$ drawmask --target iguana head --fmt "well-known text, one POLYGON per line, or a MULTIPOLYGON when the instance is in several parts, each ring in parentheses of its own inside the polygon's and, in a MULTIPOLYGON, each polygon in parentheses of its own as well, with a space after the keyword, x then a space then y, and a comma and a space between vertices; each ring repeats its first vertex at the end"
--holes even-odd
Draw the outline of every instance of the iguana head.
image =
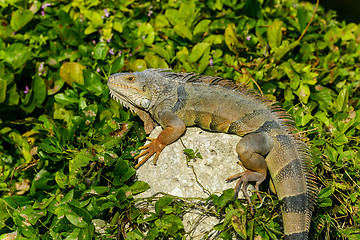
POLYGON ((126 73, 120 73, 114 74, 110 76, 107 83, 109 87, 111 96, 116 100, 126 107, 131 108, 129 109, 136 112, 136 108, 141 109, 146 111, 150 109, 154 104, 158 96, 162 91, 163 86, 166 85, 161 74, 165 69, 148 69, 142 72, 126 73))

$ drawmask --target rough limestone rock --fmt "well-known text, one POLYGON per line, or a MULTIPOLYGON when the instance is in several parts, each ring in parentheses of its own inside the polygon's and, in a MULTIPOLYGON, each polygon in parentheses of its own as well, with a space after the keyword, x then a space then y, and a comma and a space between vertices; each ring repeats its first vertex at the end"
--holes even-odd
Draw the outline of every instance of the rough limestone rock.
MULTIPOLYGON (((185 134, 181 137, 181 141, 179 140, 164 148, 157 162, 157 165, 154 165, 151 158, 137 170, 137 179, 148 183, 152 188, 139 196, 144 197, 148 197, 158 192, 162 192, 180 197, 200 197, 205 198, 214 193, 220 193, 229 188, 234 188, 236 181, 229 183, 226 182, 226 178, 245 170, 238 164, 239 160, 235 149, 237 144, 241 138, 235 135, 220 133, 216 133, 205 131, 199 128, 192 127, 187 129, 185 134), (182 150, 186 148, 196 150, 198 149, 203 159, 197 158, 195 162, 192 160, 187 164, 186 156, 182 150)), ((149 136, 155 139, 161 131, 161 127, 157 127, 149 136)), ((241 192, 238 196, 242 197, 241 192)))
MULTIPOLYGON (((220 133, 209 132, 195 127, 191 127, 186 129, 185 133, 181 139, 166 147, 160 155, 156 165, 154 165, 151 158, 137 170, 137 180, 145 181, 151 186, 150 190, 135 196, 139 198, 149 197, 159 192, 186 198, 205 198, 214 193, 220 195, 225 189, 234 188, 236 181, 227 183, 225 178, 245 170, 238 164, 239 160, 235 149, 237 144, 241 138, 235 135, 220 133), (198 149, 203 159, 192 160, 187 164, 186 156, 182 150, 186 148, 195 150, 198 149)), ((196 209, 192 209, 183 216, 183 224, 187 232, 191 231, 191 239, 202 239, 204 233, 209 232, 213 226, 220 222, 216 217, 203 215, 201 210, 196 209)), ((157 126, 149 136, 155 139, 163 128, 157 126)), ((215 239, 218 233, 212 230, 210 239, 215 239)), ((238 197, 243 198, 241 190, 238 197)))

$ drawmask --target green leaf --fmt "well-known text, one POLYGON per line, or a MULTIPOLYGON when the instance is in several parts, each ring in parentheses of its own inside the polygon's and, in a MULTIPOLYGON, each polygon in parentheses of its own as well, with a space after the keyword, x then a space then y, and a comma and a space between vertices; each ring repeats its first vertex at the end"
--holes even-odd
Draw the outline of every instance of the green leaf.
POLYGON ((0 79, 0 103, 4 102, 6 98, 7 85, 5 80, 0 79))
POLYGON ((225 42, 229 49, 235 53, 239 52, 238 51, 239 41, 237 38, 237 35, 235 31, 235 26, 234 24, 230 24, 226 27, 225 32, 225 42))
POLYGON ((33 14, 30 10, 26 10, 19 8, 19 9, 15 11, 12 15, 11 21, 10 24, 12 28, 14 31, 18 31, 22 28, 33 19, 33 14))
POLYGON ((118 32, 121 33, 123 32, 123 24, 121 22, 115 21, 114 24, 113 29, 118 32))
POLYGON ((307 19, 307 11, 302 7, 298 7, 297 10, 297 14, 299 26, 300 31, 302 32, 305 28, 307 24, 308 20, 307 19))
MULTIPOLYGON (((136 170, 128 165, 129 164, 122 159, 118 159, 113 173, 116 178, 117 179, 115 184, 121 185, 121 182, 126 181, 135 174, 136 170)), ((115 183, 115 180, 114 181, 115 183)))
POLYGON ((69 184, 68 180, 68 176, 63 173, 62 171, 57 171, 55 174, 55 180, 57 184, 58 184, 60 188, 64 188, 69 184))
POLYGON ((231 223, 236 232, 244 239, 248 238, 247 237, 246 226, 246 216, 242 215, 242 216, 233 215, 231 218, 231 223))
POLYGON ((42 169, 35 175, 33 183, 32 188, 34 187, 38 189, 44 189, 46 190, 51 189, 55 187, 55 185, 52 185, 51 182, 52 181, 54 180, 53 175, 52 175, 46 170, 42 169))
MULTIPOLYGON (((166 18, 168 19, 171 24, 172 25, 174 26, 181 22, 181 21, 179 17, 178 10, 170 8, 168 9, 166 9, 165 14, 166 18)), ((162 21, 163 22, 165 22, 163 18, 162 21)))
POLYGON ((13 85, 10 85, 10 89, 7 90, 7 101, 9 106, 16 105, 18 105, 20 97, 20 96, 16 89, 16 85, 15 84, 11 84, 13 85))
POLYGON ((349 101, 349 93, 347 88, 343 88, 340 92, 338 96, 337 97, 335 106, 338 111, 340 112, 346 109, 349 101))
POLYGON ((330 122, 329 118, 326 115, 323 111, 321 111, 317 112, 314 116, 316 118, 317 118, 323 123, 327 126, 329 126, 330 122))
POLYGON ((165 206, 166 208, 171 202, 172 204, 173 198, 168 196, 165 196, 161 198, 155 203, 155 210, 157 214, 161 214, 161 212, 165 206))
POLYGON ((14 74, 12 72, 8 71, 7 70, 4 63, 2 62, 0 62, 0 80, 4 80, 6 83, 8 85, 12 83, 14 79, 14 74))
POLYGON ((11 35, 14 31, 8 23, 8 22, 2 19, 0 19, 0 38, 4 39, 5 41, 8 37, 12 36, 11 35))
POLYGON ((91 22, 92 24, 96 29, 98 29, 103 26, 103 22, 102 15, 97 12, 93 11, 92 12, 91 22))
POLYGON ((146 69, 147 69, 147 65, 145 61, 146 60, 140 59, 138 59, 134 61, 130 66, 131 71, 135 71, 134 72, 138 71, 142 71, 146 69))
POLYGON ((274 49, 275 53, 275 57, 276 61, 278 61, 285 55, 290 51, 299 45, 300 44, 297 40, 289 44, 288 41, 284 41, 279 48, 274 49))
POLYGON ((308 85, 307 84, 303 84, 301 83, 299 88, 296 92, 296 93, 299 97, 299 98, 303 103, 307 104, 309 96, 310 96, 310 89, 308 85))
POLYGON ((8 205, 3 199, 0 199, 0 228, 2 228, 6 226, 5 223, 5 221, 11 217, 10 213, 7 209, 8 205))
MULTIPOLYGON (((193 47, 192 51, 189 56, 189 61, 193 63, 197 61, 203 55, 205 51, 210 51, 210 44, 208 43, 202 42, 197 44, 193 47)), ((208 64, 207 62, 206 64, 208 64)))
POLYGON ((268 42, 271 48, 274 49, 280 46, 280 45, 282 41, 282 30, 283 22, 277 19, 273 21, 268 28, 267 33, 268 42))
POLYGON ((169 22, 165 16, 166 15, 160 15, 160 14, 156 16, 155 21, 155 26, 159 28, 167 27, 169 26, 169 22))
POLYGON ((72 83, 75 82, 80 84, 84 84, 83 71, 85 68, 86 67, 81 64, 76 62, 65 62, 60 68, 60 75, 63 80, 72 87, 72 83))
POLYGON ((109 188, 106 186, 92 186, 90 190, 86 191, 86 192, 91 194, 100 195, 109 191, 109 188))
POLYGON ((195 27, 193 33, 194 36, 199 34, 199 35, 204 33, 208 31, 209 30, 209 26, 211 22, 211 20, 207 19, 203 19, 205 20, 201 20, 195 27))
POLYGON ((163 60, 165 59, 159 58, 161 57, 155 55, 149 54, 150 55, 146 55, 144 59, 149 67, 154 68, 169 68, 168 64, 163 60))
POLYGON ((29 238, 30 239, 35 239, 37 238, 36 229, 29 223, 27 221, 21 214, 17 214, 17 215, 13 217, 13 221, 14 221, 17 227, 24 236, 29 238))
POLYGON ((106 57, 109 51, 109 48, 105 42, 100 42, 95 46, 94 51, 94 55, 95 59, 100 60, 105 60, 106 57))
POLYGON ((261 6, 260 2, 257 0, 246 0, 244 7, 244 13, 248 16, 255 18, 259 17, 258 14, 261 14, 261 10, 260 6, 261 6))
POLYGON ((170 61, 171 56, 170 56, 169 52, 162 47, 158 45, 154 45, 151 49, 151 51, 155 52, 156 53, 161 57, 164 58, 167 62, 171 62, 170 61))
POLYGON ((321 109, 327 109, 332 107, 332 98, 331 94, 332 92, 330 89, 326 88, 324 88, 324 89, 318 92, 311 94, 311 98, 315 100, 319 103, 321 109))
POLYGON ((70 171, 74 171, 82 167, 84 167, 89 164, 90 161, 93 161, 93 156, 87 150, 83 149, 81 152, 76 155, 73 161, 73 164, 70 165, 73 165, 69 167, 70 169, 70 171))
POLYGON ((218 204, 217 202, 219 208, 221 208, 225 206, 226 206, 227 203, 233 200, 234 194, 234 189, 228 189, 226 190, 225 190, 218 200, 218 204))
POLYGON ((5 61, 6 61, 11 64, 14 69, 22 68, 26 62, 30 59, 32 54, 31 53, 28 47, 21 43, 15 43, 10 45, 10 47, 6 49, 5 61))
POLYGON ((36 75, 33 81, 34 96, 34 100, 36 103, 37 104, 41 105, 44 101, 47 95, 45 82, 44 81, 42 78, 36 75))
POLYGON ((151 46, 153 43, 155 39, 155 33, 153 28, 151 24, 147 23, 146 23, 139 25, 139 33, 138 31, 139 37, 141 37, 143 39, 143 43, 147 45, 147 46, 151 46))
POLYGON ((21 211, 21 216, 26 217, 27 220, 30 224, 35 225, 39 219, 47 214, 47 210, 38 210, 32 208, 32 206, 21 211))
POLYGON ((91 223, 91 216, 88 211, 82 208, 78 207, 71 203, 67 203, 68 208, 69 207, 65 213, 66 218, 74 225, 81 228, 85 228, 87 225, 91 223))
POLYGON ((124 67, 125 63, 125 58, 123 54, 121 56, 116 58, 112 64, 111 67, 111 74, 115 73, 122 69, 124 67))
POLYGON ((104 89, 104 86, 99 76, 90 70, 85 69, 83 70, 84 80, 84 84, 87 90, 93 92, 98 95, 102 94, 104 89))
POLYGON ((131 190, 133 195, 146 191, 149 189, 150 189, 150 185, 148 183, 141 181, 137 181, 132 185, 130 186, 130 190, 131 190))
POLYGON ((186 38, 190 40, 191 41, 193 37, 191 32, 189 28, 184 24, 183 23, 179 23, 175 25, 174 28, 173 28, 176 33, 180 36, 184 38, 186 38))
POLYGON ((84 31, 85 34, 88 35, 89 35, 97 31, 97 29, 91 24, 89 25, 88 26, 84 31))
POLYGON ((39 146, 42 150, 48 153, 60 153, 62 152, 61 149, 60 149, 48 142, 43 141, 45 142, 40 143, 39 146))
POLYGON ((190 26, 192 25, 194 20, 196 17, 196 6, 194 2, 192 1, 184 1, 180 6, 178 13, 178 15, 182 21, 180 22, 184 22, 186 26, 190 26))
POLYGON ((78 103, 79 102, 79 98, 77 94, 73 90, 69 89, 62 93, 56 94, 55 97, 54 97, 57 102, 67 105, 68 104, 78 103))

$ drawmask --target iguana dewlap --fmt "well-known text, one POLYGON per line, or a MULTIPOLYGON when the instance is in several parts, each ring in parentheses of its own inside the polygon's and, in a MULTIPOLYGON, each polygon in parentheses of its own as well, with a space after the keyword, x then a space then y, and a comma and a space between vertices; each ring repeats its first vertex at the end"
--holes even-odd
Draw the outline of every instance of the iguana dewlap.
POLYGON ((193 73, 176 73, 162 69, 149 69, 142 72, 115 74, 109 77, 108 84, 112 97, 138 114, 145 123, 146 130, 151 131, 157 121, 163 129, 157 138, 152 139, 151 143, 141 147, 144 151, 135 158, 145 157, 135 166, 139 167, 153 155, 155 164, 160 153, 166 146, 179 139, 185 130, 186 126, 198 126, 206 130, 236 134, 243 137, 237 145, 236 150, 246 171, 228 178, 228 180, 239 179, 234 191, 243 190, 244 194, 250 203, 250 199, 245 190, 249 182, 256 182, 255 187, 258 191, 259 185, 265 180, 268 169, 274 184, 279 199, 283 201, 282 212, 284 227, 285 239, 307 239, 316 193, 314 177, 310 169, 311 156, 308 149, 304 143, 296 139, 292 134, 293 130, 290 118, 281 108, 263 97, 253 93, 245 87, 237 87, 229 81, 214 77, 197 75, 193 73))

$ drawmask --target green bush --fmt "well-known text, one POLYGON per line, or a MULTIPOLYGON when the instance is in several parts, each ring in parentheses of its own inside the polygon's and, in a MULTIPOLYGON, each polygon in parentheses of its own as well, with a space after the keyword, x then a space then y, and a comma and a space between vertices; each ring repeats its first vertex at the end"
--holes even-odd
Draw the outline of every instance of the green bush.
MULTIPOLYGON (((281 103, 294 117, 300 134, 311 145, 314 156, 314 169, 321 190, 312 222, 311 235, 314 239, 359 239, 360 180, 359 141, 360 120, 359 101, 360 71, 360 25, 335 21, 335 12, 324 12, 322 8, 306 2, 270 0, 222 0, 150 2, 105 0, 87 1, 36 1, 13 0, 0 2, 0 192, 0 238, 35 239, 39 238, 96 239, 114 238, 129 239, 181 239, 187 235, 181 222, 182 212, 195 205, 192 201, 169 196, 139 200, 155 202, 155 214, 136 207, 133 195, 148 190, 148 184, 134 180, 133 158, 146 137, 140 119, 110 98, 106 82, 109 75, 121 71, 139 71, 149 68, 167 68, 233 79, 237 83, 246 83, 281 103)), ((226 191, 220 196, 213 195, 201 201, 208 206, 203 210, 220 218, 222 222, 214 227, 223 239, 230 239, 234 233, 244 238, 273 239, 282 237, 282 224, 279 216, 279 204, 276 198, 266 201, 253 217, 239 200, 233 200, 231 191, 226 191)))

